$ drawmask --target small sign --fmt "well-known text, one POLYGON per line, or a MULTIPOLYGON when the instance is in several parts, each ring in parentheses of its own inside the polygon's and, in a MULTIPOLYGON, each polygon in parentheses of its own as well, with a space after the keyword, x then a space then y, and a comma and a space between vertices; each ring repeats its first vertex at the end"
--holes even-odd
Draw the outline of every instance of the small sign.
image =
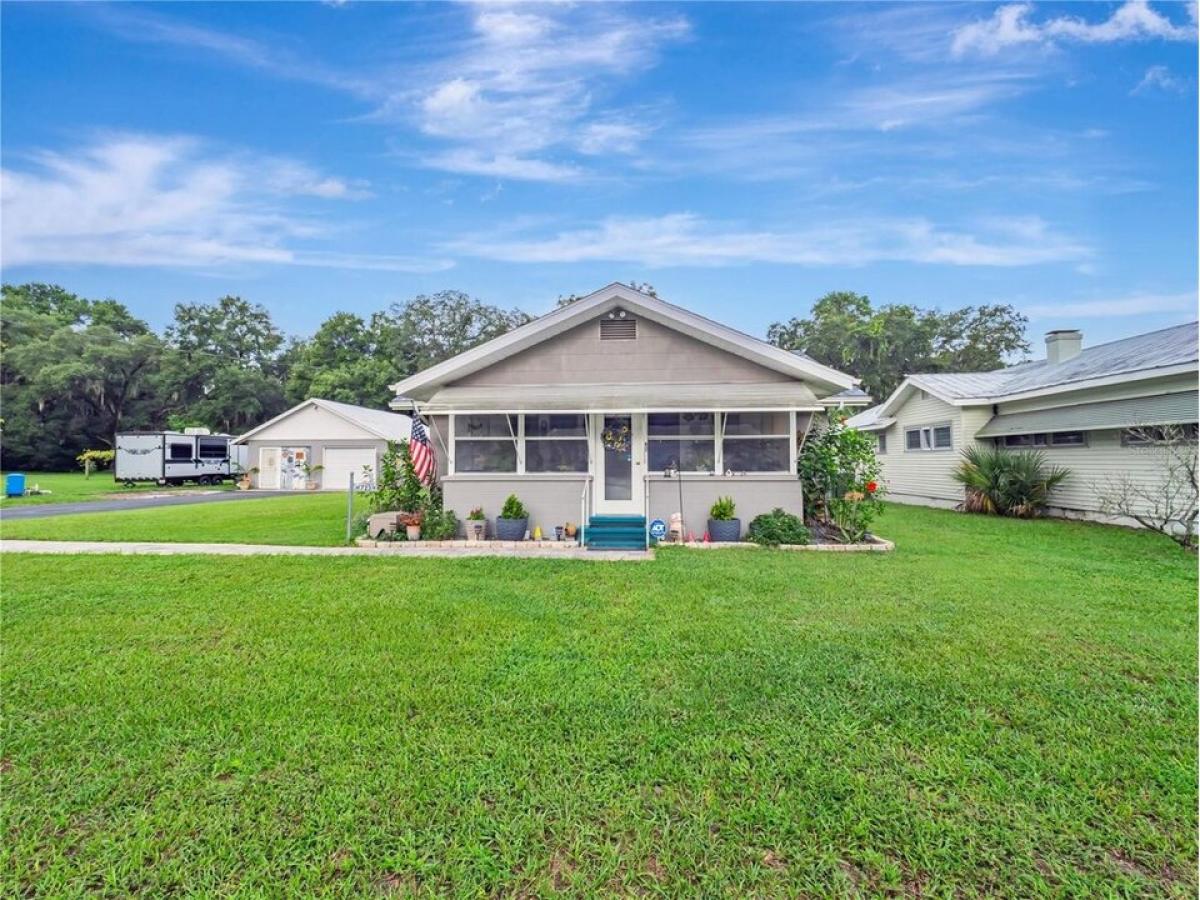
POLYGON ((650 536, 656 540, 661 540, 666 537, 667 531, 667 525, 665 521, 661 519, 655 519, 650 523, 649 530, 650 536))

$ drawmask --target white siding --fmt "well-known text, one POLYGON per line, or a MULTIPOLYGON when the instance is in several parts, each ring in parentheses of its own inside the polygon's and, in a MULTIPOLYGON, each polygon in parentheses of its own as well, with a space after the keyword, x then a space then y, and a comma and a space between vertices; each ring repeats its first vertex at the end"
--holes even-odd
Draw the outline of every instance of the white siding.
POLYGON ((991 416, 990 408, 961 409, 929 395, 916 392, 894 414, 897 421, 886 430, 887 452, 879 457, 885 487, 893 499, 903 502, 927 500, 940 501, 939 505, 956 503, 962 500, 962 488, 951 476, 960 459, 960 452, 965 445, 991 416), (948 424, 952 427, 953 450, 909 451, 905 449, 904 430, 915 427, 948 424))
POLYGON ((252 440, 259 443, 303 443, 315 440, 343 440, 362 439, 372 443, 378 440, 376 435, 319 407, 309 406, 289 415, 265 429, 253 435, 252 440))

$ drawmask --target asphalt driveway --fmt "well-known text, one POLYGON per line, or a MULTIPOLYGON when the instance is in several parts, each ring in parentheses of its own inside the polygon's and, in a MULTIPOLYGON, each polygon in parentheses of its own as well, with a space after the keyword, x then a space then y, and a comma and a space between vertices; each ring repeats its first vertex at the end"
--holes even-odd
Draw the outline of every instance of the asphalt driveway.
POLYGON ((120 498, 55 504, 41 504, 0 510, 0 519, 10 520, 38 518, 86 513, 223 502, 286 496, 295 496, 297 492, 252 490, 248 491, 219 491, 182 493, 173 495, 166 493, 140 496, 134 495, 120 498))

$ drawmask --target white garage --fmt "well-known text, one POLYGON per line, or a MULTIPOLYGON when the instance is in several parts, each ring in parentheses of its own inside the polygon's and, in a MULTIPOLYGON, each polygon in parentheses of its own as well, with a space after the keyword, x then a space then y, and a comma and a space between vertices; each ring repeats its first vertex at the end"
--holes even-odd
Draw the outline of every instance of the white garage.
POLYGON ((233 443, 246 446, 254 487, 267 490, 346 490, 352 473, 358 486, 378 471, 379 459, 390 441, 407 440, 411 435, 411 419, 404 415, 313 397, 238 437, 233 443))

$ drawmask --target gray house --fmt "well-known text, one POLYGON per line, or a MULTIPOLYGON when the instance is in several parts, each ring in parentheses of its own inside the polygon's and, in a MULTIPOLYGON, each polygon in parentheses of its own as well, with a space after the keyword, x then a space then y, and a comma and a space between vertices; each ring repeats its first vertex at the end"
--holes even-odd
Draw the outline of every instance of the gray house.
POLYGON ((530 512, 530 528, 618 521, 630 528, 682 510, 686 529, 702 534, 710 505, 721 495, 734 498, 742 523, 778 506, 800 514, 804 503, 795 470, 796 452, 814 417, 829 405, 864 405, 867 401, 852 377, 621 284, 614 284, 396 384, 392 408, 421 415, 427 423, 439 462, 446 506, 462 514, 479 505, 492 520, 509 494, 516 494, 530 512))
POLYGON ((963 500, 963 488, 952 478, 964 448, 975 445, 993 445, 1012 450, 1035 449, 1043 453, 1048 463, 1069 469, 1071 474, 1050 498, 1052 514, 1106 521, 1103 498, 1110 485, 1124 479, 1134 481, 1148 497, 1156 494, 1163 475, 1163 450, 1147 439, 1146 427, 1178 426, 1194 436, 1198 420, 1198 328, 1195 322, 1085 348, 1081 331, 1055 330, 1046 335, 1046 358, 992 371, 909 375, 885 402, 853 416, 847 424, 877 436, 877 451, 889 500, 952 508, 963 500))

